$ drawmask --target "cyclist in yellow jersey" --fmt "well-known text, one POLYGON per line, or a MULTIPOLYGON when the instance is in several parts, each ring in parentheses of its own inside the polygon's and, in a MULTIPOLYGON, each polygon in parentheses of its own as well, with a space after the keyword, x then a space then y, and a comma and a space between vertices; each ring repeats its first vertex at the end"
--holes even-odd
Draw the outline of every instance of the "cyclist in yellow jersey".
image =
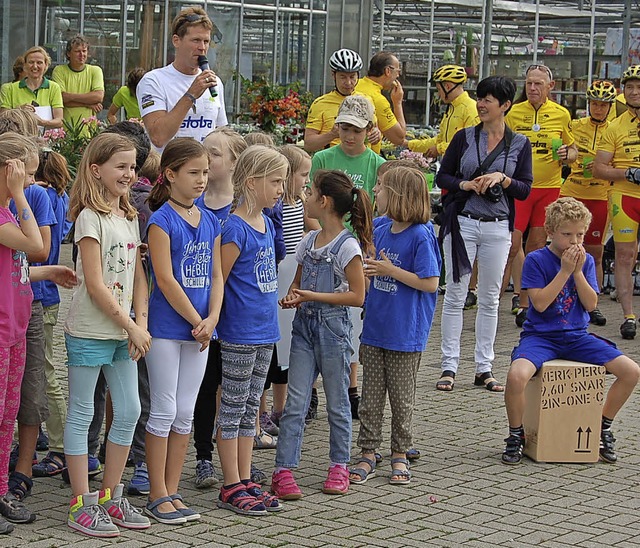
POLYGON ((467 73, 463 67, 455 65, 444 65, 435 71, 432 79, 435 84, 440 100, 448 106, 440 125, 438 135, 427 139, 412 139, 404 143, 410 150, 424 153, 430 157, 443 156, 451 140, 457 131, 464 128, 476 125, 480 122, 477 111, 476 103, 462 87, 467 80, 467 73))
POLYGON ((624 72, 621 79, 627 110, 611 122, 602 136, 594 162, 593 173, 595 177, 611 181, 612 185, 609 195, 609 211, 611 219, 615 246, 615 280, 617 295, 622 307, 624 319, 619 331, 624 339, 634 339, 636 334, 636 319, 632 306, 633 288, 632 271, 635 265, 638 251, 638 229, 640 222, 640 65, 632 65, 624 72))
POLYGON ((527 67, 523 96, 526 100, 515 104, 507 115, 506 123, 515 132, 524 134, 531 141, 533 156, 533 183, 530 195, 526 200, 516 202, 515 226, 512 235, 512 244, 505 274, 506 281, 513 276, 514 286, 514 299, 512 310, 516 315, 516 324, 521 328, 525 320, 528 303, 526 292, 521 290, 521 273, 525 254, 545 246, 547 237, 544 227, 545 215, 545 208, 558 198, 562 180, 561 175, 563 163, 570 164, 576 160, 577 151, 570 128, 570 114, 565 108, 549 99, 549 95, 555 84, 551 70, 547 66, 538 64, 527 67), (525 251, 522 250, 522 239, 527 228, 529 230, 525 251))
MULTIPOLYGON (((593 255, 598 283, 602 288, 603 279, 602 260, 604 247, 603 243, 608 221, 608 197, 609 181, 594 178, 592 172, 595 155, 603 133, 609 125, 608 116, 616 99, 616 88, 610 81, 596 80, 589 87, 586 92, 589 116, 572 121, 572 131, 578 151, 578 158, 571 166, 571 172, 561 187, 560 195, 573 197, 584 203, 592 214, 592 219, 588 230, 584 238, 584 245, 586 252, 593 255)), ((591 323, 601 326, 606 325, 606 319, 597 307, 589 313, 591 323)))
MULTIPOLYGON (((335 89, 315 99, 308 112, 305 128, 304 141, 304 149, 308 152, 315 152, 339 144, 338 127, 335 122, 338 111, 345 97, 354 94, 356 85, 359 79, 359 73, 363 66, 362 59, 357 52, 347 49, 340 49, 331 55, 329 63, 335 85, 335 89)), ((380 142, 382 135, 379 129, 375 126, 367 132, 367 141, 369 145, 376 145, 380 142)))
MULTIPOLYGON (((359 80, 356 86, 356 91, 369 97, 374 105, 378 127, 386 139, 397 145, 401 145, 404 141, 406 133, 406 125, 402 104, 404 93, 402 86, 398 80, 402 70, 398 58, 391 53, 382 51, 374 55, 370 61, 367 76, 359 80), (389 90, 393 108, 382 92, 384 90, 389 90)), ((381 149, 381 144, 379 141, 376 145, 372 145, 372 150, 379 153, 381 149)))

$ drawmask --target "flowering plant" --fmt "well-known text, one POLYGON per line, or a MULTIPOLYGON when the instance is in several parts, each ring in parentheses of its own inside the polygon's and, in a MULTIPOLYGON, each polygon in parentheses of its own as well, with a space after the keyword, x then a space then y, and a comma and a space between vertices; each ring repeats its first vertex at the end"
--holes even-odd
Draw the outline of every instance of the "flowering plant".
POLYGON ((279 126, 303 126, 310 105, 313 98, 310 92, 301 92, 301 82, 295 82, 290 85, 270 84, 264 77, 253 81, 241 77, 246 99, 248 100, 248 107, 252 116, 264 132, 275 133, 279 126))
POLYGON ((48 129, 44 133, 44 139, 52 149, 65 157, 67 161, 69 170, 73 178, 75 177, 80 160, 86 147, 91 140, 107 126, 95 116, 76 120, 70 122, 63 120, 63 128, 48 129))

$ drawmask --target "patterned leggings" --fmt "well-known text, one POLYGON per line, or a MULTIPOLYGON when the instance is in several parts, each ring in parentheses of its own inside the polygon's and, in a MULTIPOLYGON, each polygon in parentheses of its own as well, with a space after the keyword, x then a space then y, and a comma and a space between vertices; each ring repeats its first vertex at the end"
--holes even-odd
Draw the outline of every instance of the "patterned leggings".
POLYGON ((391 425, 391 451, 398 453, 404 453, 413 447, 412 432, 412 422, 415 399, 416 379, 422 352, 403 352, 387 350, 377 347, 362 344, 360 350, 363 374, 362 395, 359 409, 360 425, 358 445, 364 452, 373 452, 381 446, 383 418, 387 393, 388 393, 392 416, 391 425))
POLYGON ((8 472, 10 452, 14 431, 14 427, 20 404, 20 394, 22 378, 24 373, 26 358, 26 338, 10 347, 0 347, 0 496, 4 496, 8 489, 8 472))
POLYGON ((222 367, 221 402, 217 420, 217 428, 221 429, 222 439, 234 439, 240 437, 253 437, 255 433, 256 421, 260 399, 262 395, 274 345, 273 344, 255 345, 232 344, 221 341, 222 359, 222 367))

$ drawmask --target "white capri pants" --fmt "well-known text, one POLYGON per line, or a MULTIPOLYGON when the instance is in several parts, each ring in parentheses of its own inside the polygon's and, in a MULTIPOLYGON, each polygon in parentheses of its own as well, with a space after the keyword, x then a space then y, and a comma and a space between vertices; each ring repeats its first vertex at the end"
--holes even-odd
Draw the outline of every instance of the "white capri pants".
POLYGON ((150 411, 146 431, 159 437, 168 437, 170 430, 180 434, 190 434, 195 404, 205 371, 208 352, 199 352, 201 345, 197 342, 153 338, 151 348, 146 357, 150 390, 150 411))

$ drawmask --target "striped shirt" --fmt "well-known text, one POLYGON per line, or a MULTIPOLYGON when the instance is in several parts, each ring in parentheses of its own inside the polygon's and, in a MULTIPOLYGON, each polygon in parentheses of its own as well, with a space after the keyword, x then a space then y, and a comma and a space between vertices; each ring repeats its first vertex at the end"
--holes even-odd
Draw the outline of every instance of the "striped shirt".
POLYGON ((296 247, 301 240, 304 234, 304 206, 301 199, 297 199, 294 206, 283 203, 283 233, 286 250, 287 255, 295 253, 296 247))

